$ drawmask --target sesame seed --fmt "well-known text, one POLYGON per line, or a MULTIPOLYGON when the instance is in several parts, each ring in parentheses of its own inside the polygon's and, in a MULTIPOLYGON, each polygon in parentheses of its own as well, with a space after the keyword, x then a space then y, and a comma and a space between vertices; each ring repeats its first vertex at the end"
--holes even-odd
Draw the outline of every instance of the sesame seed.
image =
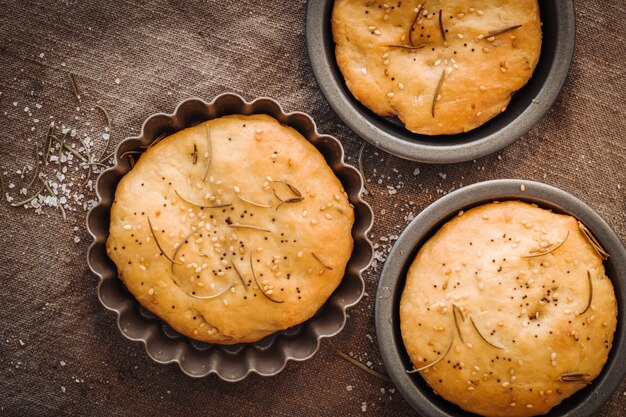
POLYGON ((381 35, 381 31, 377 29, 375 31, 374 29, 374 34, 377 35, 381 35))
POLYGON ((483 46, 482 51, 485 53, 489 53, 490 50, 488 49, 490 48, 484 47, 483 46))
POLYGON ((299 251, 297 255, 297 257, 301 258, 303 256, 303 252, 301 251, 299 251))
POLYGON ((131 230, 132 226, 127 224, 128 225, 124 225, 123 228, 125 230, 131 230))
POLYGON ((150 295, 153 295, 155 292, 154 288, 150 288, 148 291, 149 296, 150 295))
POLYGON ((525 186, 526 185, 522 184, 520 186, 520 191, 524 192, 525 190, 525 186))
POLYGON ((361 71, 363 75, 366 75, 367 73, 367 69, 365 68, 361 68, 361 71))
POLYGON ((234 191, 238 193, 242 190, 237 186, 233 186, 234 191))
POLYGON ((434 64, 436 66, 440 65, 441 61, 441 59, 439 59, 435 61, 434 64))
POLYGON ((480 91, 486 91, 487 89, 488 88, 484 86, 482 85, 479 87, 480 91))
POLYGON ((388 94, 387 92, 387 96, 390 98, 394 97, 394 93, 393 92, 389 92, 388 94))
POLYGON ((484 14, 485 13, 481 10, 477 10, 477 14, 480 16, 483 16, 484 14))
POLYGON ((390 61, 387 59, 383 61, 384 66, 385 65, 388 65, 390 61))
POLYGON ((317 220, 315 219, 311 219, 311 223, 312 225, 316 225, 317 224, 317 220))
POLYGON ((464 37, 465 36, 461 34, 457 34, 457 36, 459 39, 463 39, 464 37))
POLYGON ((400 82, 399 84, 398 82, 398 88, 400 89, 404 89, 404 84, 400 82))
POLYGON ((139 267, 142 271, 146 271, 146 267, 144 265, 140 265, 139 267))
POLYGON ((481 113, 480 111, 476 113, 476 116, 479 117, 482 115, 482 111, 481 113))

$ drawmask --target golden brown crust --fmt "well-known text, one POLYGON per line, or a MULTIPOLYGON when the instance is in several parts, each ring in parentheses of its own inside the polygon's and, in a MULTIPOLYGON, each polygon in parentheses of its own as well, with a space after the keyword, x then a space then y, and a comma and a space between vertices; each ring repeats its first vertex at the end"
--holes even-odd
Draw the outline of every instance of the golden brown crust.
POLYGON ((333 11, 332 26, 336 49, 336 59, 347 86, 357 100, 381 116, 396 116, 413 132, 429 135, 452 134, 466 132, 479 126, 497 115, 507 107, 512 93, 520 89, 530 78, 538 61, 541 48, 541 26, 537 0, 433 0, 425 2, 421 0, 395 2, 364 0, 336 0, 333 11), (433 100, 441 75, 445 70, 445 77, 439 92, 440 100, 435 103, 435 116, 431 115, 433 100), (419 5, 423 5, 410 41, 407 35, 419 5), (517 25, 522 26, 489 38, 490 33, 517 25), (389 45, 424 46, 413 50, 389 45), (439 9, 446 39, 442 37, 439 21, 439 9))
POLYGON ((351 235, 354 213, 340 182, 317 150, 296 131, 265 115, 242 116, 234 115, 216 119, 181 131, 163 140, 143 154, 135 166, 119 183, 111 212, 110 236, 107 241, 107 252, 118 268, 120 277, 139 302, 184 335, 206 342, 229 344, 256 341, 276 331, 290 327, 309 319, 328 298, 341 281, 353 244, 351 235), (196 204, 225 207, 202 209, 196 204), (152 224, 156 241, 148 226, 148 220, 152 224), (211 299, 199 299, 224 292, 211 299))
POLYGON ((607 359, 616 326, 617 306, 612 284, 605 274, 602 260, 579 230, 577 221, 572 217, 553 213, 526 203, 510 201, 476 207, 446 223, 420 250, 409 271, 399 307, 403 342, 415 367, 420 368, 438 359, 452 343, 452 348, 439 363, 420 372, 429 385, 441 396, 467 410, 487 416, 529 416, 543 414, 584 386, 584 382, 560 382, 559 378, 593 380, 600 372, 607 359), (590 282, 594 291, 589 306, 590 282))

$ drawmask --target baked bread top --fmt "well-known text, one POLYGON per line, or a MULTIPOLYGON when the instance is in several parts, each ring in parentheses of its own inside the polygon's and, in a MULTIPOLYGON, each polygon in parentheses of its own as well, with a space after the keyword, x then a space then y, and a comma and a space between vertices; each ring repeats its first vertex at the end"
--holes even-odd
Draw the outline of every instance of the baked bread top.
POLYGON ((419 0, 395 2, 379 0, 336 0, 333 11, 332 24, 337 62, 347 86, 356 99, 380 116, 397 116, 411 132, 429 135, 455 134, 471 130, 483 124, 505 110, 513 93, 525 85, 531 77, 539 58, 541 47, 541 24, 537 0, 419 0))
POLYGON ((351 231, 354 219, 353 209, 341 184, 316 148, 296 131, 265 115, 234 115, 215 119, 175 133, 145 151, 135 166, 119 183, 111 210, 110 234, 107 243, 107 252, 118 268, 119 276, 139 302, 184 335, 210 343, 230 344, 256 341, 276 331, 293 326, 310 318, 323 304, 340 283, 353 246, 351 231))
POLYGON ((600 372, 607 359, 616 326, 617 306, 612 283, 605 273, 602 259, 579 229, 579 224, 574 217, 554 213, 524 202, 509 201, 482 205, 453 218, 422 246, 410 268, 400 304, 400 324, 404 344, 415 368, 439 395, 469 411, 488 416, 529 416, 543 414, 593 380, 600 372))

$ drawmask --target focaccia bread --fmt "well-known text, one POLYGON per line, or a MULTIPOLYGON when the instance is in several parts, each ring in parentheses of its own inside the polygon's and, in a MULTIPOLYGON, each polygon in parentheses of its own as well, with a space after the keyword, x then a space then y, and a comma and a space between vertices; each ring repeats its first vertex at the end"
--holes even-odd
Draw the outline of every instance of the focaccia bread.
POLYGON ((120 277, 139 302, 181 333, 195 339, 211 343, 231 344, 256 341, 272 333, 299 324, 314 315, 340 283, 353 248, 352 230, 354 211, 340 182, 317 149, 296 131, 265 115, 234 115, 215 119, 175 133, 145 151, 135 166, 119 183, 111 211, 110 233, 107 243, 107 253, 117 266, 120 277))
POLYGON ((613 285, 607 276, 600 256, 575 218, 546 210, 527 203, 510 201, 483 205, 460 214, 448 222, 421 247, 409 270, 400 305, 400 322, 403 341, 414 367, 437 394, 467 410, 486 416, 531 416, 543 414, 596 378, 607 360, 616 328, 617 306, 613 285))
POLYGON ((537 0, 412 0, 394 1, 372 0, 336 0, 332 16, 332 27, 335 44, 336 60, 348 88, 357 100, 380 116, 397 116, 409 131, 427 135, 455 134, 471 130, 483 124, 505 110, 513 93, 525 85, 531 77, 539 59, 542 39, 540 18, 537 0))

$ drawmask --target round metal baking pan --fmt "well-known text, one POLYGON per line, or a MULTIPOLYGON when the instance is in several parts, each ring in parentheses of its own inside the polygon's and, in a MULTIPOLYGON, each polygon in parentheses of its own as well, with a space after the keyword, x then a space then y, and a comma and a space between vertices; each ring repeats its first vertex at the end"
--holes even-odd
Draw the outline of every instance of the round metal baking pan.
POLYGON ((335 59, 335 47, 331 27, 333 0, 309 0, 306 17, 306 39, 308 52, 314 74, 320 88, 328 102, 337 114, 355 133, 374 146, 399 157, 426 163, 454 163, 475 159, 498 151, 511 144, 530 130, 549 109, 557 97, 566 79, 574 51, 575 31, 575 14, 572 0, 539 0, 543 34, 542 50, 538 64, 531 79, 522 89, 515 93, 506 111, 478 128, 462 134, 433 136, 415 134, 407 130, 397 118, 387 118, 376 115, 355 99, 346 86, 335 59))
POLYGON ((507 179, 482 182, 462 188, 443 197, 426 208, 405 229, 393 247, 384 265, 378 287, 375 310, 375 322, 379 348, 387 371, 392 381, 407 401, 422 415, 432 417, 475 416, 436 395, 419 374, 409 375, 405 371, 413 367, 402 341, 399 323, 399 303, 408 269, 421 245, 431 237, 441 226, 460 211, 492 201, 517 200, 534 203, 543 208, 576 217, 588 227, 610 256, 604 263, 606 271, 614 286, 618 305, 618 320, 614 341, 608 360, 599 376, 588 386, 582 389, 551 410, 549 415, 553 417, 576 417, 591 416, 608 400, 626 375, 626 330, 624 315, 626 311, 626 250, 618 237, 601 217, 583 202, 565 191, 541 183, 515 179, 507 179))
POLYGON ((267 97, 248 102, 236 94, 222 94, 209 103, 197 98, 189 99, 180 103, 172 114, 154 114, 144 122, 140 136, 123 140, 116 149, 116 164, 99 176, 96 185, 98 204, 87 214, 87 227, 94 240, 87 253, 89 267, 100 279, 97 290, 98 298, 106 308, 115 312, 120 332, 130 340, 143 342, 149 356, 158 363, 177 363, 184 373, 193 377, 201 377, 214 373, 224 380, 233 382, 241 380, 251 373, 269 376, 279 373, 289 360, 301 361, 312 357, 318 349, 322 338, 336 335, 345 325, 347 308, 357 303, 364 293, 363 270, 369 266, 373 256, 373 248, 366 235, 373 223, 373 213, 368 204, 362 200, 363 179, 356 169, 344 163, 344 150, 336 138, 318 133, 314 121, 304 113, 285 113, 277 102, 267 97), (294 327, 273 334, 255 343, 226 346, 203 343, 181 335, 156 316, 141 306, 119 279, 116 267, 106 254, 105 243, 109 233, 110 209, 118 182, 131 168, 129 159, 120 156, 129 151, 142 151, 162 134, 168 135, 201 122, 230 114, 266 114, 295 129, 317 148, 342 184, 355 210, 355 221, 352 231, 354 248, 341 283, 314 317, 294 327))

